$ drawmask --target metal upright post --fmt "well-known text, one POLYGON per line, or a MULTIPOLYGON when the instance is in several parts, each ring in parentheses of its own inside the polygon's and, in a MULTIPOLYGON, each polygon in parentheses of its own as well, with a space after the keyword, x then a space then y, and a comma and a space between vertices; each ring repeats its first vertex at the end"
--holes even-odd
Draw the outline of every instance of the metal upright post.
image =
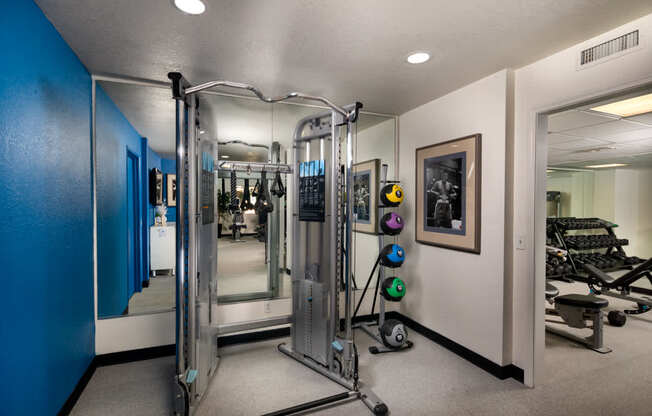
MULTIPOLYGON (((269 274, 268 278, 270 287, 269 288, 274 298, 278 297, 280 288, 279 279, 280 270, 279 261, 280 229, 280 219, 281 199, 273 194, 272 199, 274 207, 273 213, 269 214, 269 219, 266 232, 266 239, 268 243, 269 251, 269 274)), ((280 163, 280 142, 273 142, 270 151, 271 163, 276 164, 280 163)), ((269 189, 268 184, 264 184, 266 188, 264 189, 269 189)))
MULTIPOLYGON (((188 337, 189 341, 188 356, 188 363, 189 369, 197 369, 197 339, 196 316, 197 310, 196 306, 197 294, 197 273, 198 269, 197 258, 197 223, 198 219, 197 208, 197 165, 196 158, 197 156, 195 134, 196 130, 195 122, 196 118, 196 98, 191 96, 189 99, 190 103, 188 106, 188 120, 186 128, 187 145, 188 187, 187 209, 188 227, 188 272, 187 279, 188 301, 188 337)), ((195 393, 196 387, 196 383, 191 383, 191 392, 195 393)))
MULTIPOLYGON (((338 277, 340 253, 338 251, 338 234, 339 230, 338 219, 338 211, 340 202, 339 197, 339 156, 340 151, 339 132, 339 121, 341 117, 333 111, 331 117, 331 144, 330 195, 330 237, 329 241, 330 263, 330 305, 329 338, 334 340, 337 333, 337 327, 339 324, 339 315, 338 311, 339 301, 339 287, 338 277)), ((333 349, 329 347, 328 354, 329 371, 334 371, 333 349)), ((341 363, 346 369, 345 363, 341 363)))
MULTIPOLYGON (((379 308, 378 331, 384 323, 385 319, 385 298, 382 296, 380 296, 379 304, 379 308)), ((381 169, 381 174, 380 187, 384 186, 387 182, 387 178, 388 164, 382 164, 381 169)), ((379 265, 379 277, 378 282, 382 283, 385 277, 385 273, 384 266, 379 265)), ((376 217, 379 222, 384 212, 384 207, 379 206, 379 201, 377 201, 377 206, 378 208, 376 217)), ((379 253, 384 247, 384 234, 379 232, 379 253)), ((376 290, 380 290, 377 287, 376 290)))
POLYGON ((346 161, 346 186, 345 195, 347 196, 345 210, 345 245, 346 249, 345 262, 345 310, 346 338, 349 342, 353 340, 351 313, 351 297, 352 293, 351 276, 351 256, 353 248, 351 244, 352 238, 352 228, 351 224, 352 212, 352 167, 353 161, 352 128, 353 124, 349 118, 347 125, 347 133, 346 144, 347 148, 346 161))

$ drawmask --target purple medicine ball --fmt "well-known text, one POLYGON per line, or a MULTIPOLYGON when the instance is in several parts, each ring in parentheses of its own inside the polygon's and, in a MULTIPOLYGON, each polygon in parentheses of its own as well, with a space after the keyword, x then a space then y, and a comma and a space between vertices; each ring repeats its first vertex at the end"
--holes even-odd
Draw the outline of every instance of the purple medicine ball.
POLYGON ((386 214, 381 218, 380 225, 382 230, 384 234, 391 235, 397 235, 402 231, 404 224, 403 218, 396 213, 392 212, 386 214))

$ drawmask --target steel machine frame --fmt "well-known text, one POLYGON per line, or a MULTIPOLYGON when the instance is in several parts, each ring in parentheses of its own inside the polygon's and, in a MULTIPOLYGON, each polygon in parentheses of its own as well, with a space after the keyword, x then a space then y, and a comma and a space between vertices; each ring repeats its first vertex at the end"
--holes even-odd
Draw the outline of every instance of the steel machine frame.
POLYGON ((218 366, 217 335, 266 327, 291 322, 292 345, 281 344, 278 350, 345 387, 349 391, 272 413, 276 415, 291 414, 349 398, 361 399, 373 413, 381 415, 388 412, 386 405, 358 379, 358 356, 353 337, 352 319, 352 200, 353 128, 363 104, 356 103, 342 108, 323 97, 294 92, 278 97, 267 97, 254 86, 228 81, 212 81, 193 86, 178 71, 167 74, 172 82, 172 95, 176 102, 177 222, 176 251, 176 341, 175 413, 185 415, 193 414, 218 366), (217 178, 218 142, 199 138, 198 101, 196 94, 219 87, 246 90, 268 104, 296 98, 320 103, 328 107, 329 111, 302 119, 297 126, 294 136, 294 166, 282 168, 294 177, 293 247, 292 274, 293 311, 292 316, 218 326, 217 321, 217 207, 215 184, 217 178), (339 293, 344 295, 344 328, 340 329, 339 293))

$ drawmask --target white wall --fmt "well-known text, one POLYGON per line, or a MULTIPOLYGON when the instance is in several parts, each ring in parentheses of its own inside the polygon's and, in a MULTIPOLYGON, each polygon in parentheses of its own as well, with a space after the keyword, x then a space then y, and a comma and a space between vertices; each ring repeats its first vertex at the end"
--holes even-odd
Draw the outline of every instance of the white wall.
MULTIPOLYGON (((578 217, 590 217, 594 216, 593 212, 594 202, 594 176, 593 172, 567 171, 555 171, 547 175, 547 191, 557 191, 562 193, 561 200, 561 217, 571 216, 578 217)), ((550 202, 548 205, 548 215, 556 216, 556 206, 550 202)))
POLYGON ((594 173, 594 185, 593 210, 592 208, 593 216, 610 221, 614 221, 615 217, 614 193, 615 187, 615 170, 609 169, 607 170, 599 170, 594 173))
POLYGON ((514 191, 512 201, 514 208, 513 241, 524 240, 525 250, 514 249, 511 253, 514 273, 514 363, 525 370, 525 383, 532 386, 543 375, 544 325, 544 289, 545 283, 544 254, 535 251, 535 225, 539 231, 539 239, 545 238, 545 211, 538 209, 535 222, 535 207, 545 207, 545 163, 536 165, 535 148, 545 155, 545 126, 537 125, 537 113, 579 103, 651 81, 652 53, 649 42, 652 37, 652 14, 555 54, 515 71, 515 133, 513 171, 514 191), (581 50, 629 32, 636 29, 640 30, 641 47, 630 53, 581 70, 577 69, 576 63, 581 50), (541 133, 541 143, 535 147, 537 127, 541 133), (541 169, 538 173, 539 183, 535 174, 535 165, 541 169), (534 189, 542 190, 536 200, 534 189), (535 270, 535 259, 539 266, 535 270))
POLYGON ((511 363, 511 348, 505 348, 505 339, 510 336, 505 330, 504 292, 505 288, 504 258, 505 206, 505 172, 508 71, 503 70, 404 114, 399 117, 400 135, 399 176, 407 195, 399 211, 406 221, 406 228, 398 239, 406 251, 406 261, 401 269, 409 291, 401 303, 401 312, 420 323, 500 365, 511 363), (417 148, 473 134, 482 133, 482 160, 481 251, 480 255, 415 243, 415 149, 417 148))
POLYGON ((613 221, 619 226, 615 231, 618 236, 629 240, 629 245, 624 248, 628 255, 644 258, 652 257, 652 201, 652 169, 615 169, 614 174, 614 216, 613 221))

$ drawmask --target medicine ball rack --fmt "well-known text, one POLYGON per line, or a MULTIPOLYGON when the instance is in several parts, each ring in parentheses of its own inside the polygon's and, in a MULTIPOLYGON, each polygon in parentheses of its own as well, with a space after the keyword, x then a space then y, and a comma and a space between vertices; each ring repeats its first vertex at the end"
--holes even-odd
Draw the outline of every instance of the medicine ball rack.
MULTIPOLYGON (((411 348, 413 345, 413 341, 407 340, 398 348, 390 348, 385 345, 380 332, 385 322, 386 308, 386 301, 384 297, 380 295, 379 306, 378 320, 358 323, 352 327, 361 329, 373 339, 381 345, 379 346, 369 346, 369 353, 376 354, 394 352, 411 348)), ((381 169, 380 189, 387 184, 399 184, 399 181, 387 181, 388 164, 382 164, 381 169)), ((385 209, 390 209, 395 207, 384 206, 380 202, 379 194, 376 197, 378 202, 376 219, 380 220, 385 213, 385 209)), ((380 262, 378 265, 378 273, 377 286, 382 284, 385 279, 385 267, 380 262)), ((382 232, 378 232, 379 251, 382 251, 385 246, 384 236, 386 235, 382 232)), ((374 302, 371 313, 373 319, 375 303, 374 302)), ((381 289, 376 286, 376 293, 381 289)))

